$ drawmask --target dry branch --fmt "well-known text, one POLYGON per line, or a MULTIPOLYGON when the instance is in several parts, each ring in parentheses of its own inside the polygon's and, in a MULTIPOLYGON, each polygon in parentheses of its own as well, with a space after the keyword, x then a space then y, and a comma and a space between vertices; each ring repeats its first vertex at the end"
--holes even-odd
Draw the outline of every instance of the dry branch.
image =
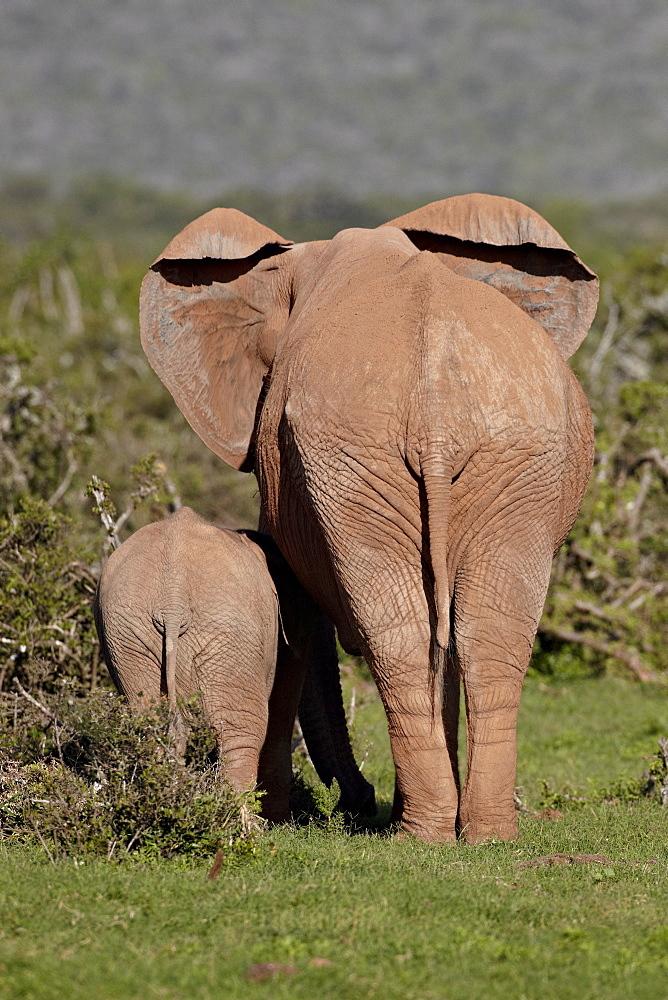
POLYGON ((552 625, 548 623, 541 623, 538 630, 540 634, 578 644, 591 649, 605 656, 611 657, 622 663, 642 682, 658 682, 660 677, 644 665, 639 655, 635 650, 622 647, 598 638, 588 633, 578 632, 552 625))
POLYGON ((40 711, 43 715, 47 717, 54 723, 70 735, 75 736, 76 732, 64 723, 46 706, 35 698, 25 690, 19 681, 15 676, 13 680, 14 685, 21 696, 40 711))
POLYGON ((663 456, 658 447, 654 447, 639 456, 629 469, 632 471, 640 465, 648 462, 654 464, 664 478, 668 481, 668 457, 663 456))

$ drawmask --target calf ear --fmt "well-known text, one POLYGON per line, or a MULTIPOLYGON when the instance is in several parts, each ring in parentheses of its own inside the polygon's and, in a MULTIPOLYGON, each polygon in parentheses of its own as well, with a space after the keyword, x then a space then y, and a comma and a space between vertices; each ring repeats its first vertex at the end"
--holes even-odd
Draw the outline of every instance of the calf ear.
POLYGON ((140 297, 140 324, 142 345, 149 361, 196 432, 213 451, 238 470, 253 468, 252 439, 263 379, 271 362, 270 351, 288 311, 279 294, 281 259, 291 242, 235 209, 215 209, 189 224, 167 247, 145 276, 140 297))
POLYGON ((513 301, 545 329, 564 358, 570 357, 585 337, 593 321, 598 301, 598 278, 577 256, 557 232, 535 211, 512 199, 483 194, 470 194, 437 201, 385 224, 403 230, 418 248, 437 254, 445 264, 458 274, 492 285, 513 301))

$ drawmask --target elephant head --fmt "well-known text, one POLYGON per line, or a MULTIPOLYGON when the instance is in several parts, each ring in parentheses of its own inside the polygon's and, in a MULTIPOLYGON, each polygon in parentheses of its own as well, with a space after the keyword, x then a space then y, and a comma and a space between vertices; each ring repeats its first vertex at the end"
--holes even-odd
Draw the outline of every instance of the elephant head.
MULTIPOLYGON (((263 386, 295 302, 308 287, 310 275, 327 243, 295 244, 237 210, 216 208, 191 223, 168 245, 146 275, 141 290, 140 319, 142 343, 149 361, 196 432, 213 451, 234 468, 249 472, 254 462, 254 435, 263 395, 263 386)), ((404 231, 418 252, 428 250, 458 274, 492 285, 528 314, 550 335, 564 359, 572 355, 586 334, 595 314, 599 282, 557 233, 538 213, 511 199, 478 193, 440 200, 383 225, 404 231)))

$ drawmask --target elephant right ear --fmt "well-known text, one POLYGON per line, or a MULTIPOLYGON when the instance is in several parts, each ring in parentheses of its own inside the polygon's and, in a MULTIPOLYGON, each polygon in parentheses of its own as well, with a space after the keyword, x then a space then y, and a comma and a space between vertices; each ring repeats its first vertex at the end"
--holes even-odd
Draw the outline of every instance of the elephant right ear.
POLYGON ((456 273, 490 284, 509 298, 544 328, 564 358, 570 358, 585 337, 593 321, 598 301, 598 278, 576 255, 562 238, 537 212, 512 199, 485 194, 468 194, 434 202, 385 224, 401 229, 419 249, 433 252, 456 273))
POLYGON ((288 303, 282 304, 277 279, 280 269, 280 256, 293 244, 236 209, 216 208, 189 224, 167 247, 145 275, 140 296, 140 328, 142 345, 149 361, 194 430, 214 452, 233 467, 247 471, 252 467, 252 439, 263 379, 271 362, 272 344, 279 326, 287 319, 288 303))

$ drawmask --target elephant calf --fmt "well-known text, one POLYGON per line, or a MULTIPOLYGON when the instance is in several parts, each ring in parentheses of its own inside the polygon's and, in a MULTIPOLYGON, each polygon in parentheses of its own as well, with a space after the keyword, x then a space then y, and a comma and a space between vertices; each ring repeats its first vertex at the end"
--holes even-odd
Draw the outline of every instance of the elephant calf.
POLYGON ((208 524, 186 506, 167 519, 141 528, 114 552, 103 569, 95 599, 95 616, 102 651, 115 685, 133 707, 149 706, 166 694, 175 713, 178 749, 184 750, 184 726, 178 714, 177 700, 201 691, 205 715, 215 731, 227 779, 238 788, 253 786, 257 779, 259 758, 267 730, 269 700, 276 666, 278 631, 278 598, 262 549, 245 535, 208 524))
POLYGON ((273 822, 289 819, 292 731, 307 666, 311 667, 302 702, 304 732, 318 772, 327 785, 336 777, 342 790, 342 808, 367 814, 375 812, 374 792, 356 767, 345 725, 333 629, 309 599, 270 539, 258 533, 224 530, 209 524, 186 506, 167 519, 141 528, 114 552, 103 569, 94 602, 95 618, 102 652, 115 685, 133 707, 150 706, 166 694, 173 709, 177 746, 183 752, 186 732, 176 701, 201 691, 205 716, 215 730, 219 753, 225 762, 225 776, 237 789, 258 786, 264 791, 262 814, 273 822), (333 703, 343 720, 335 733, 325 715, 333 703), (279 593, 283 626, 279 629, 279 593))

